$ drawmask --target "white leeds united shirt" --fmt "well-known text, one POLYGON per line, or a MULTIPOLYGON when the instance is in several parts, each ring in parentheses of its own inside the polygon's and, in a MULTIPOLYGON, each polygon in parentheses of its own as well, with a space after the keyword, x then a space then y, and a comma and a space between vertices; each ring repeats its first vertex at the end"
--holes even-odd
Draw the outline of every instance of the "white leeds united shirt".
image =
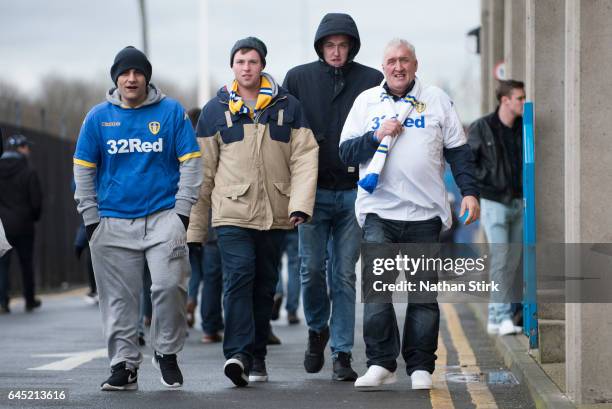
MULTIPOLYGON (((403 125, 403 132, 398 136, 394 146, 390 149, 376 188, 372 194, 359 187, 355 207, 358 222, 362 227, 367 213, 374 213, 384 219, 407 221, 417 221, 426 220, 439 216, 445 229, 450 228, 452 222, 449 204, 443 178, 445 163, 443 156, 443 148, 456 148, 466 143, 466 137, 460 120, 448 95, 437 87, 431 86, 423 87, 417 77, 414 87, 409 94, 425 105, 417 105, 418 110, 414 108, 403 125)), ((387 119, 385 105, 389 103, 381 100, 381 94, 386 90, 381 86, 376 86, 361 93, 356 99, 343 128, 340 143, 363 135, 368 132, 377 130, 383 121, 387 119)), ((360 178, 364 178, 369 161, 360 165, 360 178)), ((406 102, 396 101, 396 112, 400 111, 399 105, 406 102)))

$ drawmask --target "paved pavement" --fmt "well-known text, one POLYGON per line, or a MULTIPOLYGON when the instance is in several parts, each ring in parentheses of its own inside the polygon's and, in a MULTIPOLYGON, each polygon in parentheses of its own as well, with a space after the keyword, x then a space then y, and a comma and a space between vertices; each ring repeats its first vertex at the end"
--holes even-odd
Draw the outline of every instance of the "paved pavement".
MULTIPOLYGON (((304 325, 288 326, 284 316, 274 326, 274 331, 283 341, 283 345, 270 347, 268 357, 269 383, 236 389, 222 374, 223 358, 220 345, 204 345, 199 342, 201 331, 193 329, 179 358, 186 385, 180 390, 167 390, 159 383, 159 374, 150 362, 151 350, 144 346, 145 360, 139 372, 139 390, 135 392, 100 392, 99 385, 109 374, 98 309, 84 303, 80 295, 73 292, 65 295, 44 297, 42 308, 34 313, 23 313, 23 306, 17 303, 12 304, 13 313, 0 316, 0 408, 28 407, 107 408, 276 408, 289 409, 312 408, 368 408, 453 409, 535 408, 526 386, 519 384, 496 353, 493 341, 485 334, 467 305, 443 304, 439 356, 432 391, 412 391, 402 364, 398 367, 398 383, 376 392, 361 392, 354 390, 352 383, 331 382, 331 364, 327 354, 325 368, 318 374, 305 374, 302 363, 307 332, 304 325), (8 392, 22 389, 45 390, 65 390, 68 397, 64 401, 22 400, 8 400, 8 392)), ((361 329, 361 307, 359 303, 353 367, 362 375, 366 369, 361 329)), ((397 304, 398 311, 406 306, 397 304)))

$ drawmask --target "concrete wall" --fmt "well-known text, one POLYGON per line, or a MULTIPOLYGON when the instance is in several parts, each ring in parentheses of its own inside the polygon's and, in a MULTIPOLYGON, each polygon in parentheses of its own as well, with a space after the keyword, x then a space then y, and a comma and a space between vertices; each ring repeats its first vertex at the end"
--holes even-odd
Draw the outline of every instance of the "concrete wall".
POLYGON ((497 82, 493 75, 493 71, 496 65, 504 60, 504 0, 489 0, 489 39, 488 43, 489 49, 487 56, 489 60, 489 70, 490 86, 488 89, 488 107, 487 112, 491 112, 496 108, 497 104, 495 93, 497 82))
MULTIPOLYGON (((566 121, 565 181, 567 194, 565 200, 566 241, 576 243, 612 242, 612 230, 608 221, 612 219, 612 207, 607 205, 612 197, 612 184, 608 181, 612 171, 612 148, 609 123, 612 111, 607 100, 612 91, 612 82, 609 75, 612 64, 612 28, 609 23, 612 19, 612 6, 608 0, 566 0, 566 30, 567 34, 565 103, 566 121)), ((576 403, 585 404, 612 402, 612 349, 610 341, 612 337, 612 304, 566 304, 566 370, 567 376, 566 389, 570 398, 576 403)))
POLYGON ((562 177, 564 170, 564 74, 565 46, 564 36, 565 12, 563 2, 558 0, 527 0, 526 16, 527 20, 526 39, 526 87, 527 99, 534 101, 535 125, 536 202, 537 242, 564 242, 564 182, 562 177))
MULTIPOLYGON (((564 201, 564 140, 564 119, 565 41, 564 37, 565 11, 563 2, 556 0, 525 0, 526 31, 525 36, 525 76, 527 99, 534 102, 535 126, 536 208, 536 235, 538 243, 563 243, 565 238, 564 201)), ((565 361, 564 329, 564 323, 556 315, 563 316, 564 309, 563 305, 549 305, 538 312, 538 324, 539 344, 537 356, 541 363, 561 363, 565 361), (542 312, 560 310, 555 316, 547 316, 542 312)), ((563 259, 545 259, 541 257, 536 259, 536 271, 563 271, 563 259)))
MULTIPOLYGON (((612 92, 610 69, 612 65, 612 3, 608 0, 505 0, 503 13, 499 11, 500 1, 482 0, 482 36, 483 112, 491 111, 493 90, 492 71, 497 52, 503 50, 508 78, 525 79, 528 99, 534 101, 535 113, 536 185, 537 242, 568 243, 612 243, 612 229, 609 222, 612 218, 612 184, 608 180, 612 172, 612 138, 609 124, 612 112, 608 99, 612 92), (503 47, 499 45, 497 34, 501 31, 505 36, 503 47)), ((566 366, 566 389, 569 397, 579 405, 612 402, 612 346, 612 304, 583 304, 565 304, 565 343, 554 342, 564 331, 550 332, 544 324, 540 326, 541 339, 551 339, 541 344, 540 356, 546 356, 548 350, 564 351, 566 366)), ((562 316, 555 305, 541 306, 558 323, 563 323, 562 316)), ((567 253, 565 258, 579 267, 582 260, 567 253)))
POLYGON ((504 7, 504 59, 506 67, 506 78, 524 81, 526 68, 525 53, 526 42, 525 38, 526 22, 525 16, 526 14, 526 0, 505 0, 504 7))
POLYGON ((492 67, 489 66, 489 60, 488 56, 489 50, 489 26, 490 24, 489 19, 490 9, 489 5, 491 0, 481 0, 481 19, 480 42, 481 72, 481 114, 483 115, 489 112, 489 99, 490 89, 492 85, 492 67))
POLYGON ((497 105, 497 101, 495 95, 495 91, 497 83, 493 73, 495 66, 504 60, 504 18, 505 0, 481 0, 481 24, 480 39, 481 61, 481 112, 483 115, 489 113, 495 109, 497 105))

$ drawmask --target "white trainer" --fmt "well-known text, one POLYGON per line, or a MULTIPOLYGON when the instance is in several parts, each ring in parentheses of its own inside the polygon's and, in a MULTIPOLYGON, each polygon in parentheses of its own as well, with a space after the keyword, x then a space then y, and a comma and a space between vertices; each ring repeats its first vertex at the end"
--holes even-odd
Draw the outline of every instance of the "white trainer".
POLYGON ((424 370, 415 370, 410 376, 412 384, 412 390, 421 390, 425 389, 427 390, 432 389, 432 377, 430 373, 424 370))
POLYGON ((395 373, 388 370, 381 366, 375 365, 371 365, 365 374, 357 379, 354 384, 355 388, 362 388, 375 387, 388 384, 392 384, 397 382, 397 378, 395 373))
POLYGON ((499 327, 499 335, 501 336, 518 334, 522 331, 522 327, 516 326, 513 324, 512 320, 508 319, 504 319, 506 320, 503 320, 499 327))
POLYGON ((496 335, 499 333, 499 329, 500 325, 499 324, 491 323, 489 322, 487 325, 487 333, 490 335, 496 335))

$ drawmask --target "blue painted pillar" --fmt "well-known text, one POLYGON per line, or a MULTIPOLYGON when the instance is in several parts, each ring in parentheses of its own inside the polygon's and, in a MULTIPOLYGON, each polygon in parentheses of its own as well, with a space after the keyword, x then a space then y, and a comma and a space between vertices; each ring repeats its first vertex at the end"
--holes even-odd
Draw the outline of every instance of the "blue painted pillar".
POLYGON ((523 124, 523 186, 524 208, 524 227, 523 250, 524 270, 523 285, 523 326, 525 335, 528 336, 530 348, 538 348, 537 296, 536 261, 535 247, 536 243, 535 186, 534 116, 533 102, 526 102, 524 107, 523 124))

